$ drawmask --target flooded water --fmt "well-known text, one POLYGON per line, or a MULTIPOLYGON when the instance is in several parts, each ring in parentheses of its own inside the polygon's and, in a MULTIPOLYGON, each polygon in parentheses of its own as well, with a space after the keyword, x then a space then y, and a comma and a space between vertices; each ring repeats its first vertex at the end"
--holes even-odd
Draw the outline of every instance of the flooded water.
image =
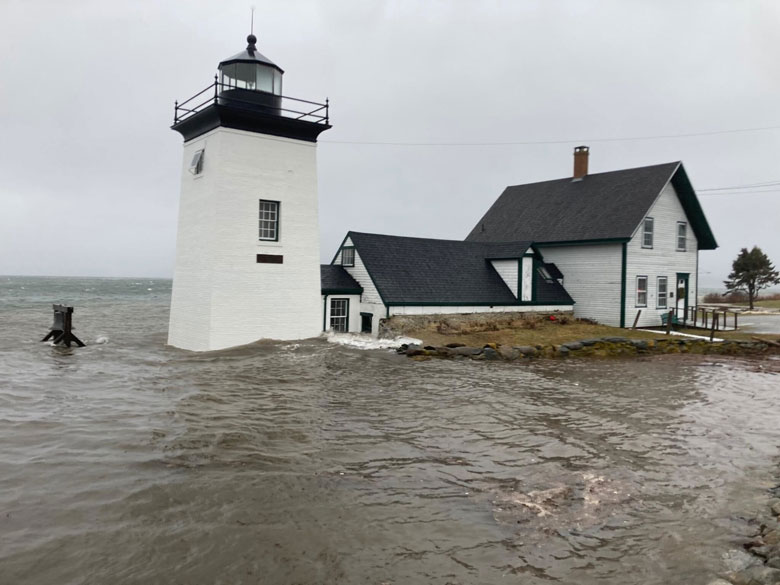
POLYGON ((318 340, 295 343, 261 343, 234 350, 196 355, 166 347, 168 281, 4 278, 0 283, 0 583, 19 584, 424 584, 524 583, 703 584, 725 568, 724 553, 739 547, 750 528, 746 520, 764 507, 778 473, 780 364, 776 361, 676 357, 626 360, 516 363, 416 362, 387 350, 360 350, 318 340), (50 325, 51 302, 73 301, 77 333, 89 346, 70 350, 38 342, 50 325))
POLYGON ((740 316, 739 327, 744 330, 753 333, 780 334, 780 313, 776 314, 749 314, 740 316))

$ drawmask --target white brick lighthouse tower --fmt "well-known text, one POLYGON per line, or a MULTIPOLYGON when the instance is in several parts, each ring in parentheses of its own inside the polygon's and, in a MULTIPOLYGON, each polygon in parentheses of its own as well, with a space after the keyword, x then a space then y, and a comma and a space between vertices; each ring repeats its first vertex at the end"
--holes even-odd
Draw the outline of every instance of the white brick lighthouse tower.
POLYGON ((249 35, 247 49, 221 62, 213 84, 183 103, 176 103, 173 129, 184 136, 184 148, 179 217, 168 343, 176 347, 197 351, 215 350, 249 343, 263 338, 285 340, 313 337, 322 331, 322 312, 320 290, 316 143, 319 133, 330 128, 327 105, 282 96, 282 69, 257 51, 255 35, 249 35))

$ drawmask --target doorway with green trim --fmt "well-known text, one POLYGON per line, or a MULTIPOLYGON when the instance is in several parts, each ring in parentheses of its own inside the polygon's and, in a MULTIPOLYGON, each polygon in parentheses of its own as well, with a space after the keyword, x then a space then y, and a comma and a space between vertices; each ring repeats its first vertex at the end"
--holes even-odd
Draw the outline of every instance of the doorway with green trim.
POLYGON ((675 312, 678 320, 686 321, 688 316, 689 279, 691 273, 676 273, 676 279, 677 283, 676 290, 676 310, 675 312))

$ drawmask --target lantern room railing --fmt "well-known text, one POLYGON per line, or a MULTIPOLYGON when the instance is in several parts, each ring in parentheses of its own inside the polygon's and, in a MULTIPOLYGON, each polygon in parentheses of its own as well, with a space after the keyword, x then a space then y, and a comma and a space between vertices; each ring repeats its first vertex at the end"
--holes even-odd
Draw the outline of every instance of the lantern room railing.
MULTIPOLYGON (((260 107, 257 102, 240 99, 231 94, 223 94, 222 90, 235 90, 236 86, 220 83, 216 74, 214 82, 198 93, 181 103, 175 101, 174 125, 178 124, 210 106, 220 104, 242 109, 252 110, 256 111, 260 107)), ((281 107, 272 109, 284 117, 326 125, 329 124, 329 104, 327 98, 324 104, 287 96, 274 96, 281 99, 281 107), (311 110, 310 106, 315 106, 311 110)))

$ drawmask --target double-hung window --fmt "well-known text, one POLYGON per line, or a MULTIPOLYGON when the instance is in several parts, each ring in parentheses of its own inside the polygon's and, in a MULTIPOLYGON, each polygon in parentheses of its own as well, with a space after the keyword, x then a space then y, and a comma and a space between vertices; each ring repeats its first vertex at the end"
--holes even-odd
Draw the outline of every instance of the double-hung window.
POLYGON ((636 307, 647 307, 647 292, 648 276, 637 276, 636 283, 636 307))
POLYGON ((653 248, 654 219, 650 217, 645 217, 643 224, 642 247, 645 248, 653 248))
POLYGON ((279 201, 259 200, 259 239, 266 241, 278 241, 279 237, 279 201))
POLYGON ((657 279, 657 308, 661 308, 666 309, 668 305, 668 282, 667 277, 662 277, 658 276, 657 279))
POLYGON ((350 267, 354 266, 355 262, 355 251, 354 247, 343 247, 341 254, 341 262, 342 266, 346 266, 350 267))
POLYGON ((687 251, 687 223, 683 222, 677 222, 677 251, 687 251))
POLYGON ((339 298, 332 298, 330 305, 330 329, 336 332, 348 332, 349 299, 339 298))

